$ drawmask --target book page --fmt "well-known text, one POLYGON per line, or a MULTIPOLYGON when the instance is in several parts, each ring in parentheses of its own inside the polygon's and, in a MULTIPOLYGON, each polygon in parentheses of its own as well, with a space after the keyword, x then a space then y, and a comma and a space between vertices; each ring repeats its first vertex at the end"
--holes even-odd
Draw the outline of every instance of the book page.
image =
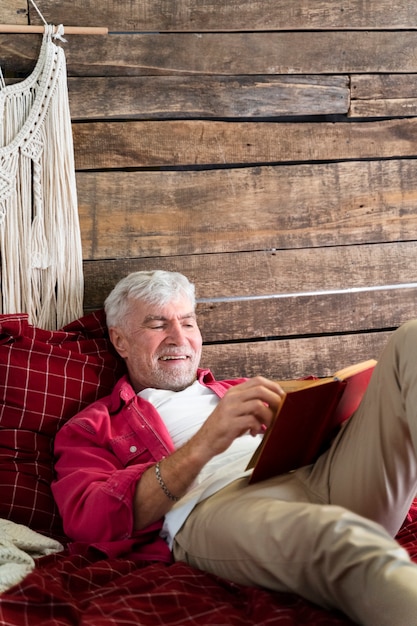
POLYGON ((344 380, 358 373, 366 370, 370 368, 374 368, 377 362, 375 359, 369 359, 369 360, 354 364, 343 368, 335 372, 334 376, 340 380, 344 380))
POLYGON ((284 380, 275 380, 282 388, 286 393, 297 391, 301 389, 309 388, 328 383, 334 379, 334 377, 325 377, 321 378, 298 379, 284 380))
POLYGON ((320 377, 313 377, 296 379, 282 380, 275 380, 282 388, 286 392, 292 392, 301 389, 308 388, 327 383, 335 379, 344 380, 352 376, 375 366, 377 362, 375 359, 370 359, 365 361, 353 364, 345 367, 335 372, 334 376, 320 377))

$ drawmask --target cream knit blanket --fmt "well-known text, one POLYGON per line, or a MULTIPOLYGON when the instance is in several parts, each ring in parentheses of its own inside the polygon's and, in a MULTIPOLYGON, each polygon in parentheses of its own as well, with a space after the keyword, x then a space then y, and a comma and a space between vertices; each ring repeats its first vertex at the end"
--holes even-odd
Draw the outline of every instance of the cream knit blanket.
POLYGON ((8 520, 0 519, 0 593, 18 583, 29 573, 35 568, 35 558, 62 551, 63 547, 60 543, 50 538, 44 536, 23 525, 17 524, 8 520))

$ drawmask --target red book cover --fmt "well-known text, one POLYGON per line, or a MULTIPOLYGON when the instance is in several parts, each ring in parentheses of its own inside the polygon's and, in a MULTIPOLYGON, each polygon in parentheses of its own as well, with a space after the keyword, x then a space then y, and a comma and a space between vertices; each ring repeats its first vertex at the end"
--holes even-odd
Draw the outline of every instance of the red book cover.
POLYGON ((254 468, 249 481, 253 483, 283 473, 314 462, 327 447, 342 423, 352 415, 357 408, 369 383, 376 361, 370 360, 343 369, 331 377, 312 380, 279 381, 286 394, 274 419, 248 465, 247 469, 254 468))

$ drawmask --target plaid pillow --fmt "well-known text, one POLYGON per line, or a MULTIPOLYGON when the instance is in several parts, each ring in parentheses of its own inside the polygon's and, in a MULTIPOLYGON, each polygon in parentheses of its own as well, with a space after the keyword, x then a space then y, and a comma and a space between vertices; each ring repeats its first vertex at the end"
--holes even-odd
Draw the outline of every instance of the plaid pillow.
POLYGON ((122 362, 113 350, 107 335, 104 312, 98 311, 75 321, 58 331, 47 331, 30 325, 26 314, 0 315, 0 517, 25 525, 39 532, 59 538, 63 535, 61 521, 49 485, 53 477, 53 438, 63 423, 86 405, 109 393, 124 370, 122 362))

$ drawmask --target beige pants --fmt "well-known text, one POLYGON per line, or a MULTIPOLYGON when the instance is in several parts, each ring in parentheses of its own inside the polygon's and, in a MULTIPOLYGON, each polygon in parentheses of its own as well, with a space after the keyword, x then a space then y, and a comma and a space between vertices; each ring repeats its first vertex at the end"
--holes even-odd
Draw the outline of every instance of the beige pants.
POLYGON ((238 480, 197 506, 175 538, 174 555, 176 559, 237 582, 282 591, 293 591, 323 606, 342 610, 354 621, 365 626, 417 626, 417 567, 392 538, 398 530, 417 491, 417 319, 404 325, 394 333, 380 359, 360 408, 329 449, 313 466, 250 486, 245 479, 238 480))

